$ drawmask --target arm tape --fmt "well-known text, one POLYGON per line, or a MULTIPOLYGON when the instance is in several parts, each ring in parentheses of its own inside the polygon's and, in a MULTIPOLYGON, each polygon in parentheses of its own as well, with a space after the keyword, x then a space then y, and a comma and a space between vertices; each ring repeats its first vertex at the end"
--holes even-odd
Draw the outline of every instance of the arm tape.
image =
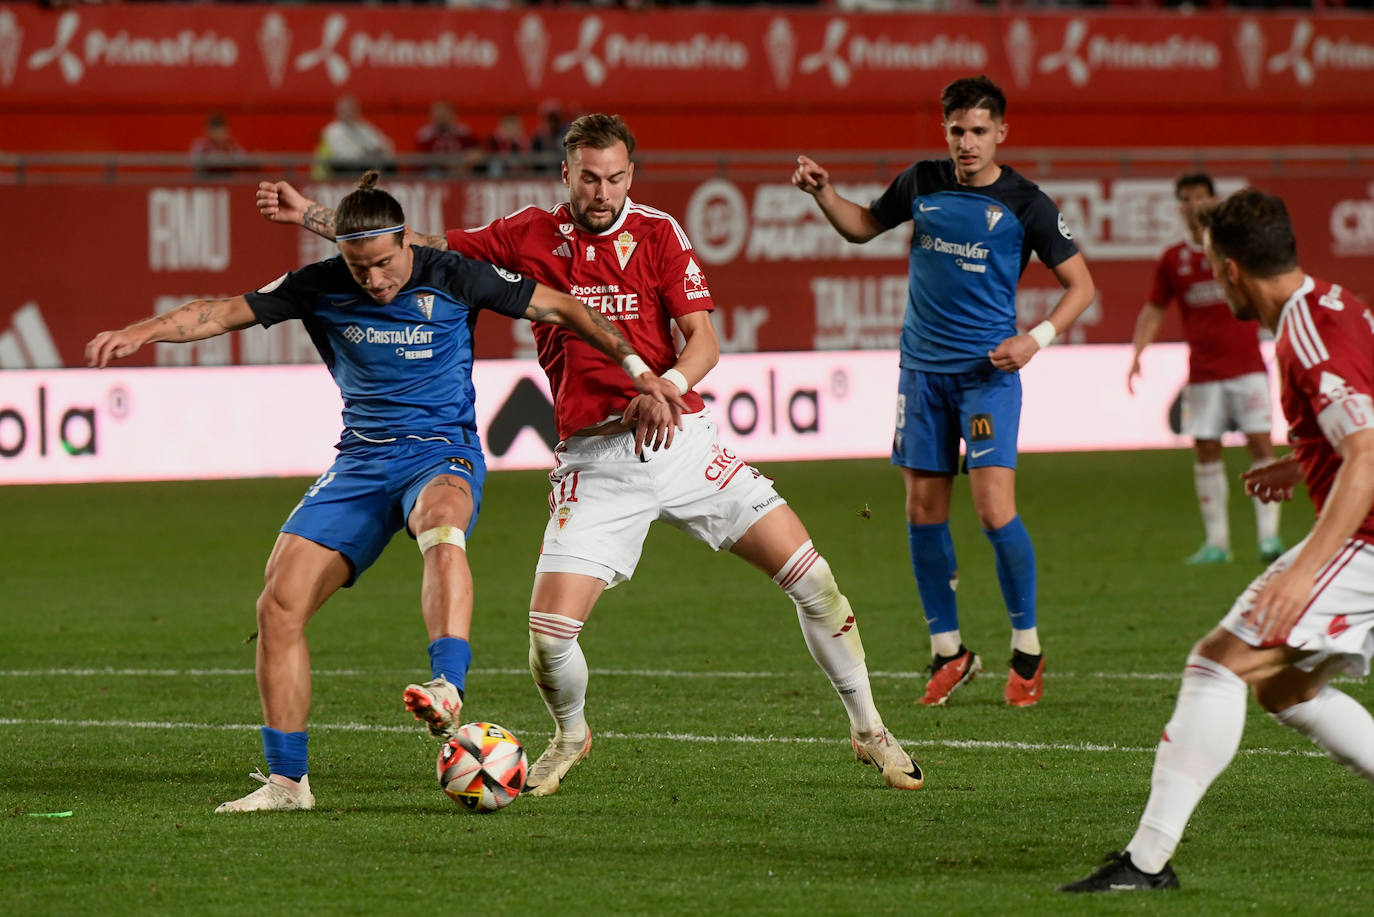
POLYGON ((1055 327, 1050 321, 1045 320, 1029 330, 1028 334, 1035 340, 1041 349, 1047 348, 1055 338, 1057 334, 1055 327))
POLYGON ((690 387, 685 375, 675 368, 671 368, 661 374, 661 378, 674 384, 677 388, 680 394, 685 395, 690 387))

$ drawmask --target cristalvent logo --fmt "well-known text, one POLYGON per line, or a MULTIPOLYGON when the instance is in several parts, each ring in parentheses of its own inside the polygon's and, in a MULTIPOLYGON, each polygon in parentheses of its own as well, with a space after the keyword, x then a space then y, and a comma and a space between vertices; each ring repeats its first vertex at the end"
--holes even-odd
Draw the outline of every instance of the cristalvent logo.
MULTIPOLYGON (((65 82, 73 85, 81 82, 88 68, 101 66, 113 68, 231 68, 238 62, 239 50, 235 41, 212 30, 175 29, 158 35, 134 34, 125 29, 110 33, 96 27, 81 34, 81 14, 69 9, 58 18, 52 44, 29 55, 26 64, 29 70, 39 70, 55 63, 65 82)), ((173 23, 176 17, 167 17, 173 23)))
POLYGON ((434 331, 424 330, 419 325, 411 327, 406 327, 399 329, 376 329, 370 326, 365 329, 365 339, 367 343, 386 344, 417 345, 433 343, 434 331))
POLYGON ((923 234, 920 238, 921 247, 926 250, 966 258, 985 260, 989 255, 989 251, 983 243, 979 242, 961 243, 948 241, 941 238, 923 234))

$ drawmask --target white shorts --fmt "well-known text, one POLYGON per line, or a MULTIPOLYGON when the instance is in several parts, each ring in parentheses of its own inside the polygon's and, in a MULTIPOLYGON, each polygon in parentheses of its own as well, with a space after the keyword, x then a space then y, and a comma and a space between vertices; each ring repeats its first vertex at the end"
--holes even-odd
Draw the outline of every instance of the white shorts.
POLYGON ((1272 410, 1267 373, 1255 372, 1223 380, 1186 385, 1183 393, 1181 426, 1183 434, 1200 440, 1217 440, 1229 429, 1236 428, 1246 434, 1271 432, 1272 426, 1272 410))
MULTIPOLYGON (((1374 650, 1374 545, 1358 539, 1350 539, 1319 572, 1307 607, 1285 642, 1287 646, 1313 654, 1301 659, 1295 666, 1305 671, 1312 671, 1329 659, 1338 659, 1346 673, 1357 676, 1368 675, 1374 650)), ((1251 608, 1258 593, 1271 578, 1289 566, 1305 543, 1305 539, 1275 561, 1247 587, 1221 622, 1222 627, 1251 646, 1263 646, 1254 629, 1241 617, 1251 608)))
POLYGON ((631 579, 652 521, 664 520, 716 550, 732 546, 760 518, 785 503, 770 480, 718 442, 716 426, 705 410, 682 417, 684 429, 677 431, 671 448, 634 455, 634 432, 603 436, 572 437, 556 447, 549 502, 551 517, 545 531, 537 572, 572 572, 601 578, 610 586, 631 579))

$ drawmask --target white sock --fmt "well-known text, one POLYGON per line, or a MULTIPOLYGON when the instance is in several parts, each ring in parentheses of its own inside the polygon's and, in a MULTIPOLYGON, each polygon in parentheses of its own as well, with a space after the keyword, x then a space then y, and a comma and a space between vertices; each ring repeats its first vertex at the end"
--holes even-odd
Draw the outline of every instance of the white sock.
POLYGON ((1022 629, 1012 629, 1011 649, 1029 655, 1041 655, 1041 647, 1038 636, 1038 631, 1036 627, 1022 629))
POLYGON ((1207 543, 1229 551, 1228 486, 1226 467, 1222 461, 1207 463, 1195 463, 1194 467, 1196 491, 1204 526, 1207 543))
POLYGON ((870 734, 882 728, 882 721, 874 703, 857 623, 847 600, 840 592, 828 564, 808 539, 772 578, 795 603, 802 632, 814 659, 829 678, 846 707, 852 730, 870 734))
POLYGON ((931 635, 932 656, 938 656, 951 657, 957 655, 962 644, 960 632, 958 629, 931 635))
POLYGON ((529 612, 530 646, 530 669, 545 704, 557 725, 556 738, 579 742, 585 738, 588 729, 584 714, 585 699, 589 676, 586 662, 577 639, 583 623, 565 616, 533 611, 529 612))
POLYGON ((1210 784, 1228 766, 1238 749, 1244 726, 1247 690, 1243 680, 1219 663, 1194 654, 1188 658, 1173 716, 1165 727, 1154 761, 1150 795, 1137 831, 1126 849, 1135 865, 1146 873, 1157 873, 1169 862, 1191 815, 1210 784))
POLYGON ((1309 737, 1333 759, 1364 780, 1374 783, 1374 719, 1367 709, 1348 695, 1327 685, 1310 700, 1295 705, 1272 715, 1275 720, 1309 737))
MULTIPOLYGON (((1265 503, 1256 498, 1251 498, 1255 508, 1258 541, 1277 537, 1279 532, 1281 502, 1265 503)), ((1251 470, 1263 467, 1272 463, 1274 459, 1254 460, 1251 465, 1251 470)))

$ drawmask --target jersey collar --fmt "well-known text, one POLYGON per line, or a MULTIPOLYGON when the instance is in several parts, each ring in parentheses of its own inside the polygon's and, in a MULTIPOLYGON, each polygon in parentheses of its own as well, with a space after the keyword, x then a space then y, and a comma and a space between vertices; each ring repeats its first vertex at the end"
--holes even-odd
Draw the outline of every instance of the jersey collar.
POLYGON ((584 229, 573 220, 570 202, 563 202, 559 207, 564 211, 577 232, 596 237, 604 237, 620 231, 627 219, 630 208, 634 206, 632 200, 627 196, 624 207, 616 221, 605 230, 598 233, 593 233, 584 229))
POLYGON ((1314 289, 1315 281, 1308 275, 1304 274, 1302 282, 1284 303, 1280 310, 1279 317, 1276 328, 1283 325, 1287 317, 1291 307, 1314 289))

